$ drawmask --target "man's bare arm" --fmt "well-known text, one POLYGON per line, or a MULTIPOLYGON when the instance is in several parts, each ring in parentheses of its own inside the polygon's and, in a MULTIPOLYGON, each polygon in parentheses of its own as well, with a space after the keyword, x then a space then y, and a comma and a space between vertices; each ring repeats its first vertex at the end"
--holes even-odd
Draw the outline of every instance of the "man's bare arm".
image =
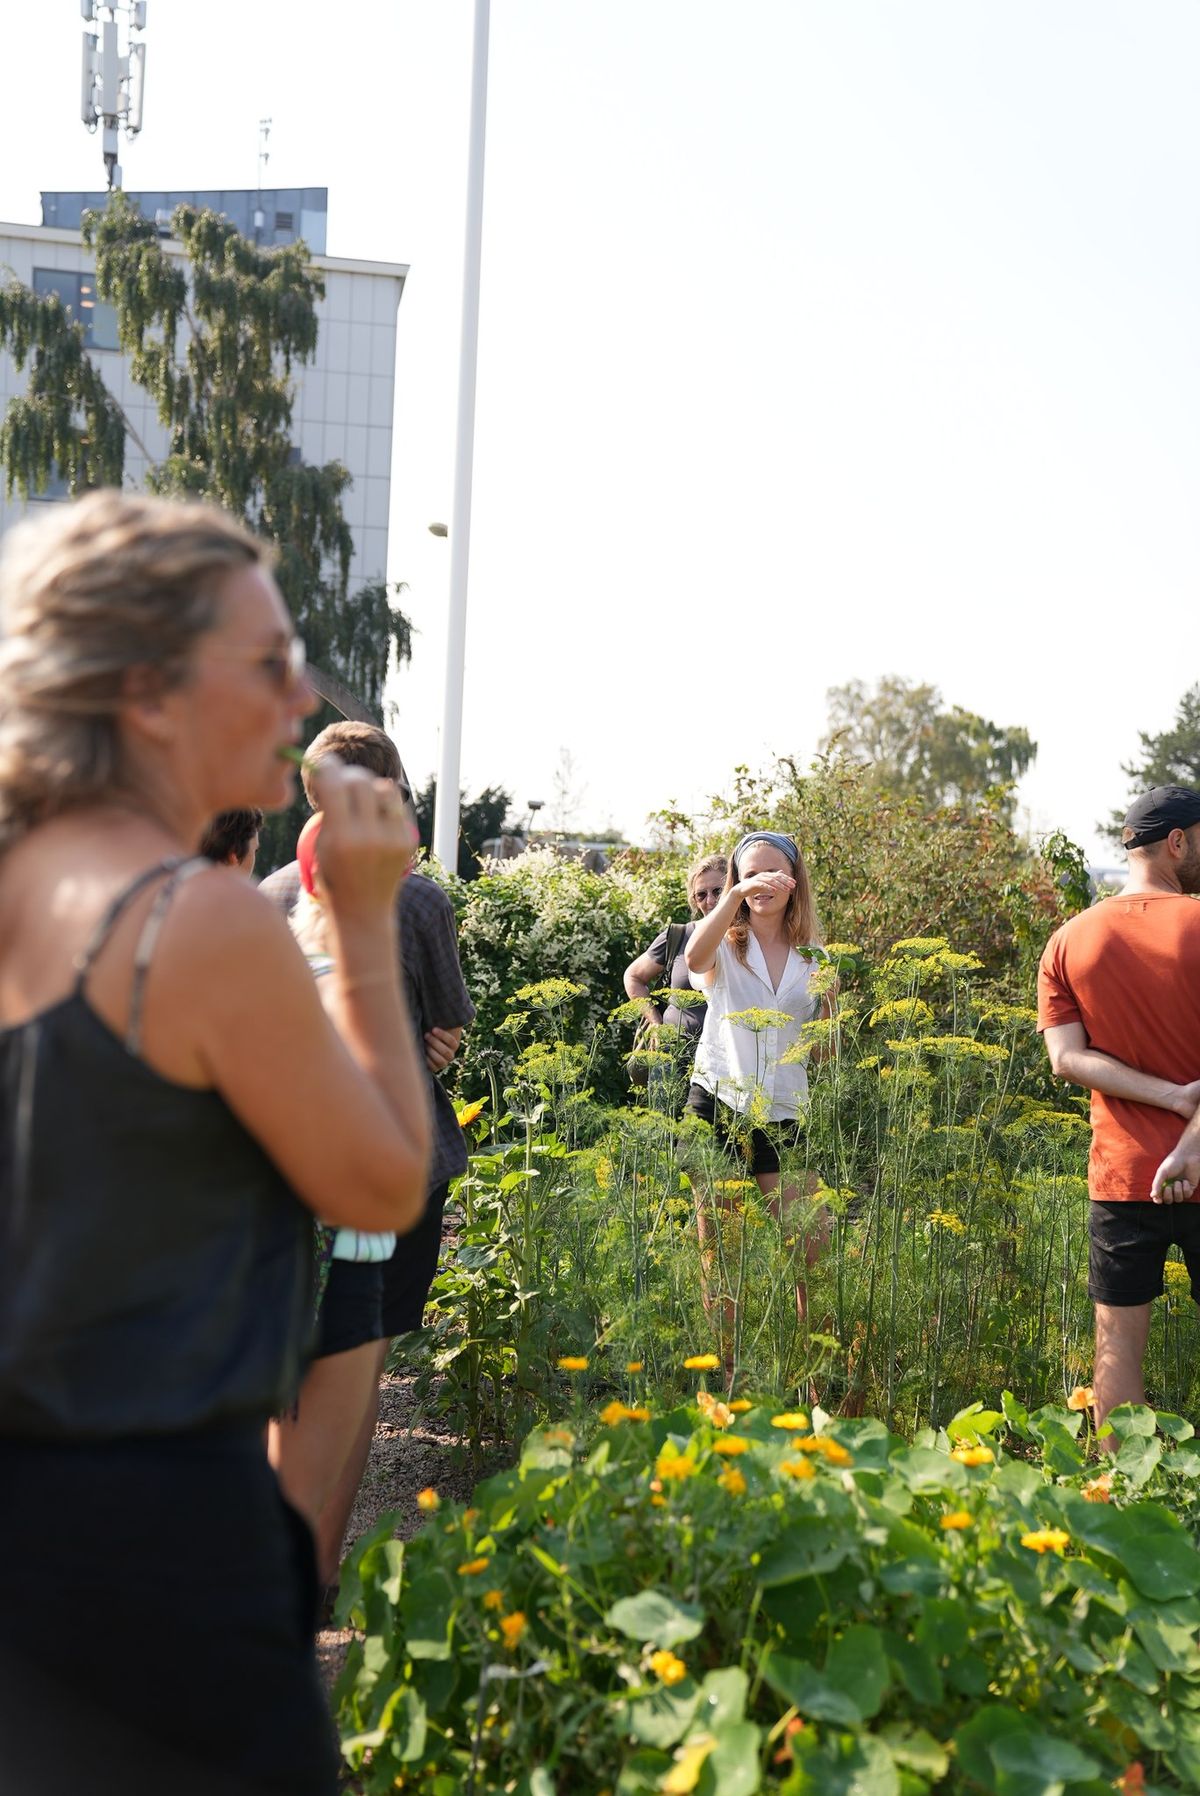
POLYGON ((1192 1119, 1200 1102, 1200 1080, 1185 1084, 1178 1084, 1141 1071, 1090 1046, 1082 1022, 1050 1026, 1043 1032, 1052 1070, 1057 1077, 1090 1090, 1096 1090, 1108 1096, 1171 1111, 1185 1119, 1192 1119))

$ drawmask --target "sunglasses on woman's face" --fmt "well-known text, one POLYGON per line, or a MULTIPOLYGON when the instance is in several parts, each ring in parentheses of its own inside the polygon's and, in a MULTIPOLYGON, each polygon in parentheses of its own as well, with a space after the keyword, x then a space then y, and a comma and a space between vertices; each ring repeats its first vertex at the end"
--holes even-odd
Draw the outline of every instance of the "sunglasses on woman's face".
POLYGON ((265 650, 224 648, 220 652, 224 658, 247 660, 260 669, 282 695, 294 690, 304 682, 307 668, 306 648, 302 638, 294 635, 282 646, 265 650))
POLYGON ((697 888, 694 895, 696 900, 699 901, 710 897, 715 899, 720 898, 724 890, 724 885, 711 888, 697 888))

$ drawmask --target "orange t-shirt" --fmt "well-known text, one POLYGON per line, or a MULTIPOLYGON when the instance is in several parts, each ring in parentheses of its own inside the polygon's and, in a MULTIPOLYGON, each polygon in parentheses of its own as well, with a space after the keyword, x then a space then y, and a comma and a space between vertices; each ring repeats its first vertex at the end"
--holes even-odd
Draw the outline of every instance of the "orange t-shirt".
MULTIPOLYGON (((1200 901, 1168 892, 1113 895, 1068 921, 1051 936, 1040 962, 1038 981, 1038 1029, 1076 1022, 1083 1024, 1090 1046, 1144 1072, 1180 1084, 1200 1078, 1200 901)), ((1093 1092, 1091 1096, 1092 1143, 1089 1160, 1089 1196, 1104 1201, 1149 1201, 1150 1183, 1162 1159, 1177 1145, 1184 1123, 1175 1112, 1093 1092)))

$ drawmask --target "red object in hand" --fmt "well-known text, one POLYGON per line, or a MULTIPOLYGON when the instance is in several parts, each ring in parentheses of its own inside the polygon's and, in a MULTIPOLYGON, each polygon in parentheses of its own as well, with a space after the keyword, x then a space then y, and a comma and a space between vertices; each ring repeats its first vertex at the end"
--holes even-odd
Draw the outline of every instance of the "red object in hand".
POLYGON ((306 822, 297 841, 296 854, 301 885, 307 894, 314 895, 317 871, 317 842, 323 819, 323 813, 317 812, 306 822))

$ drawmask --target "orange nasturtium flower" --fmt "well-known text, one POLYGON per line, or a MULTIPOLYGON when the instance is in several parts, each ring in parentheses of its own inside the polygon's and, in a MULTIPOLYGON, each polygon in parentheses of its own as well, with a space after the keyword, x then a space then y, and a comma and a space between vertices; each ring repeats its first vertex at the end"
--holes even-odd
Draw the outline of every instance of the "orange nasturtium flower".
POLYGON ((558 1369, 571 1372, 588 1370, 589 1361, 587 1357, 579 1356, 560 1356, 557 1361, 558 1369))
POLYGON ((750 1443, 748 1439, 741 1437, 722 1435, 712 1442, 712 1452, 725 1457, 737 1457, 748 1450, 750 1443))
POLYGON ((1140 1761, 1134 1761, 1127 1768, 1123 1775, 1115 1782, 1114 1789, 1122 1796, 1141 1796, 1146 1788, 1144 1768, 1140 1761))
POLYGON ((426 1487, 417 1493, 416 1500, 418 1507, 424 1512, 434 1512, 439 1508, 441 1499, 437 1491, 432 1487, 426 1487))
POLYGON ((942 1530, 950 1532, 964 1530, 973 1526, 973 1518, 969 1513, 963 1510, 956 1510, 940 1517, 939 1525, 942 1530))
POLYGON ((729 1404, 729 1409, 736 1414, 741 1414, 749 1411, 754 1407, 751 1401, 745 1398, 732 1400, 729 1404))
POLYGON ((831 1437, 822 1435, 817 1438, 815 1444, 822 1455, 830 1465, 847 1466, 853 1463, 852 1455, 842 1444, 831 1437))
POLYGON ((1110 1473, 1104 1472, 1082 1486, 1082 1494, 1087 1501, 1110 1503, 1112 1482, 1110 1473))
POLYGON ((1074 1411, 1090 1410, 1094 1405, 1094 1391, 1093 1387, 1076 1386, 1067 1399, 1067 1406, 1069 1410, 1074 1411))
POLYGON ((649 1661, 649 1668, 661 1682, 669 1686, 679 1683, 686 1675, 687 1669, 685 1663, 669 1650, 662 1649, 652 1654, 649 1661))
POLYGON ((480 1116, 486 1107, 486 1100, 481 1099, 464 1105, 455 1110, 456 1120, 461 1128, 466 1128, 480 1116))
POLYGON ((1069 1543, 1070 1535, 1062 1529, 1050 1528, 1044 1528, 1021 1535, 1021 1546, 1041 1554, 1051 1551, 1060 1555, 1069 1543))
POLYGON ((629 1415, 628 1407, 622 1402, 614 1399, 604 1406, 598 1413, 598 1420, 603 1426, 612 1427, 627 1419, 629 1415))
POLYGON ((491 1562, 487 1556, 480 1556, 460 1564, 457 1569, 459 1574, 467 1576, 478 1574, 488 1569, 491 1562))
POLYGON ((783 1412, 771 1417, 771 1425, 777 1428, 791 1432, 806 1432, 810 1426, 810 1421, 808 1415, 801 1411, 783 1412))
POLYGON ((730 1466, 720 1474, 717 1480, 721 1488, 731 1495, 736 1496, 744 1496, 748 1488, 747 1481, 740 1468, 736 1466, 730 1466))
POLYGON ((717 1399, 710 1393, 702 1389, 697 1394, 697 1407, 714 1428, 726 1428, 733 1419, 733 1412, 727 1404, 717 1399))
POLYGON ((501 1618, 500 1627, 505 1646, 511 1650, 517 1645, 527 1628, 527 1622, 524 1613, 518 1610, 501 1618))
POLYGON ((685 1370, 702 1371, 716 1370, 720 1364, 719 1357, 713 1353, 703 1353, 690 1356, 683 1362, 685 1370))
POLYGON ((629 1360, 626 1365, 626 1373, 633 1374, 641 1372, 644 1368, 644 1361, 640 1360, 629 1360))
POLYGON ((498 1589, 489 1589, 482 1598, 483 1607, 488 1610, 497 1611, 502 1610, 504 1605, 503 1593, 498 1589))
POLYGON ((979 1466, 994 1463, 994 1452, 990 1447, 980 1444, 975 1446, 955 1448, 950 1455, 951 1459, 966 1466, 979 1466))
POLYGON ((669 1441, 661 1451, 656 1461, 655 1468, 656 1475, 659 1480, 682 1481, 692 1476, 696 1469, 696 1461, 686 1454, 680 1454, 669 1441))
POLYGON ((779 1469, 792 1478, 799 1480, 811 1479, 816 1476, 811 1461, 805 1457, 797 1459, 785 1459, 780 1461, 779 1469))

